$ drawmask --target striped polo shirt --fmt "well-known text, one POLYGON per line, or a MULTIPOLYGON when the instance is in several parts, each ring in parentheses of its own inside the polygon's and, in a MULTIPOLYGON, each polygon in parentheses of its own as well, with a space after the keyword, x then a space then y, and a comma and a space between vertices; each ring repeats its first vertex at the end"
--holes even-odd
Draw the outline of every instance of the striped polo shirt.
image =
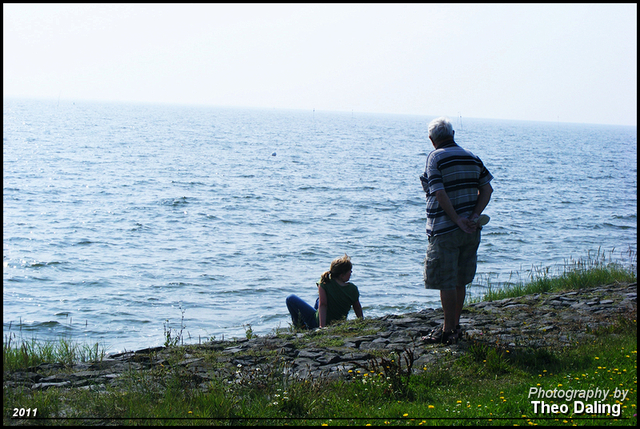
POLYGON ((458 227, 443 210, 438 203, 435 193, 439 190, 445 190, 454 208, 459 216, 466 217, 470 216, 477 202, 479 188, 489 183, 493 178, 480 159, 471 152, 462 148, 451 140, 430 153, 427 158, 425 173, 420 177, 423 188, 426 193, 426 204, 427 222, 426 231, 428 236, 434 236, 454 231, 458 227))

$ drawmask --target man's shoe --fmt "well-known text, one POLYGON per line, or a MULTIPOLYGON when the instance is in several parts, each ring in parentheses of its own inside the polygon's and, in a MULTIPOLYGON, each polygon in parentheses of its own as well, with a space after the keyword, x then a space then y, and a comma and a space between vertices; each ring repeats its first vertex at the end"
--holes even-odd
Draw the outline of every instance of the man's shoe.
POLYGON ((444 332, 441 326, 432 331, 430 335, 422 337, 422 340, 428 343, 435 344, 440 344, 440 343, 448 345, 452 344, 457 343, 458 337, 458 331, 455 329, 449 332, 444 332))
POLYGON ((463 338, 464 333, 460 325, 458 324, 455 329, 456 335, 457 340, 459 340, 463 338))

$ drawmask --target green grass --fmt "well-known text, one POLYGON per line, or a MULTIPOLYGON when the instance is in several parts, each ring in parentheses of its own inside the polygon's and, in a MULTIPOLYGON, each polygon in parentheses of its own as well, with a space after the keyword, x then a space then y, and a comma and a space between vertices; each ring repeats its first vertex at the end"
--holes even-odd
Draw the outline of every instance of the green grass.
POLYGON ((508 282, 504 284, 493 285, 487 280, 487 292, 480 298, 471 299, 470 302, 491 301, 522 296, 526 295, 556 291, 574 290, 612 284, 620 282, 637 282, 637 254, 631 250, 627 252, 630 263, 627 267, 612 261, 612 251, 608 256, 599 250, 593 254, 588 254, 586 258, 565 261, 561 268, 562 272, 557 275, 550 275, 551 268, 547 267, 543 269, 537 268, 532 269, 528 281, 520 281, 516 283, 508 282))
POLYGON ((60 363, 65 365, 69 365, 79 362, 90 362, 102 359, 106 355, 106 350, 97 343, 93 345, 82 344, 68 338, 62 337, 55 341, 38 341, 35 337, 27 341, 23 339, 18 340, 14 333, 6 334, 3 344, 3 371, 11 371, 33 367, 45 363, 60 363))
MULTIPOLYGON (((422 369, 419 373, 408 371, 413 365, 410 349, 399 355, 377 355, 364 373, 355 373, 352 380, 312 379, 293 381, 281 376, 286 362, 272 353, 274 365, 270 371, 259 371, 255 368, 242 367, 229 379, 215 378, 205 391, 194 388, 190 376, 185 369, 168 365, 147 372, 131 371, 122 376, 121 388, 107 386, 105 391, 49 389, 44 391, 32 391, 19 388, 3 388, 4 424, 32 423, 58 425, 114 424, 133 425, 395 425, 606 425, 636 425, 637 399, 637 321, 635 312, 621 317, 610 327, 595 331, 591 340, 560 349, 548 348, 515 348, 479 343, 469 344, 465 354, 422 369), (609 398, 601 402, 620 407, 621 416, 573 413, 573 403, 558 399, 543 399, 549 405, 568 405, 570 412, 557 414, 535 414, 529 393, 531 389, 592 390, 597 388, 611 391, 629 391, 625 400, 609 398), (38 408, 37 420, 15 420, 10 418, 14 408, 38 408)), ((583 261, 554 278, 544 275, 528 284, 507 293, 524 294, 635 281, 635 270, 600 261, 587 266, 583 261)), ((29 367, 40 362, 56 360, 66 363, 79 359, 100 358, 97 346, 73 348, 72 344, 40 346, 34 341, 24 347, 4 344, 3 370, 29 367)), ((357 335, 372 329, 368 321, 352 320, 314 333, 306 340, 329 345, 340 343, 335 335, 357 335)), ((184 348, 174 347, 177 354, 184 348)), ((443 347, 442 353, 452 353, 443 347)))
MULTIPOLYGON (((390 357, 385 363, 393 367, 385 372, 379 364, 367 373, 355 375, 353 381, 328 381, 319 379, 296 382, 286 381, 278 370, 259 376, 250 367, 239 370, 236 382, 214 380, 206 393, 192 388, 186 375, 174 369, 152 373, 132 372, 125 375, 125 389, 107 389, 109 393, 52 389, 34 392, 5 388, 3 394, 5 424, 16 423, 7 419, 14 407, 37 408, 39 418, 64 416, 80 420, 36 420, 40 424, 77 424, 112 423, 138 425, 156 424, 171 425, 229 424, 348 425, 435 425, 534 424, 567 425, 635 424, 637 397, 637 327, 635 318, 623 318, 614 327, 598 332, 594 341, 560 351, 546 350, 510 350, 481 345, 472 346, 467 354, 444 365, 430 368, 407 379, 406 365, 398 364, 404 356, 392 363, 390 357), (590 415, 553 415, 535 414, 528 393, 531 388, 585 390, 599 388, 613 392, 617 389, 629 390, 626 401, 606 400, 610 404, 621 402, 621 418, 598 419, 590 415), (400 382, 393 381, 394 370, 400 382), (156 388, 159 379, 164 389, 156 388), (102 420, 84 420, 98 417, 102 420)), ((555 400, 558 405, 567 401, 555 400)))

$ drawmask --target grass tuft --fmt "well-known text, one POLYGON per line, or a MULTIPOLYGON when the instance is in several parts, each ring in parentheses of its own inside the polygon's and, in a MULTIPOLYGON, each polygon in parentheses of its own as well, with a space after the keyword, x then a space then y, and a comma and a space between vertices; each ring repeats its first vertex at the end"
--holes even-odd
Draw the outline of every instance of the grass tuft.
POLYGON ((485 301, 492 301, 532 294, 582 289, 618 283, 637 282, 637 253, 629 248, 627 252, 629 263, 625 266, 618 262, 613 262, 613 249, 608 256, 599 249, 594 253, 589 252, 585 258, 566 260, 560 268, 560 274, 555 276, 551 275, 551 267, 541 268, 534 267, 531 271, 530 278, 527 282, 522 281, 515 283, 508 282, 503 284, 493 285, 487 280, 487 291, 483 296, 469 299, 470 303, 485 301))
POLYGON ((18 341, 15 333, 10 333, 5 336, 3 344, 3 371, 12 371, 34 367, 44 363, 58 363, 66 365, 71 365, 78 362, 90 362, 101 361, 106 354, 106 349, 97 343, 91 345, 81 344, 68 338, 63 337, 53 341, 40 341, 36 339, 18 341))

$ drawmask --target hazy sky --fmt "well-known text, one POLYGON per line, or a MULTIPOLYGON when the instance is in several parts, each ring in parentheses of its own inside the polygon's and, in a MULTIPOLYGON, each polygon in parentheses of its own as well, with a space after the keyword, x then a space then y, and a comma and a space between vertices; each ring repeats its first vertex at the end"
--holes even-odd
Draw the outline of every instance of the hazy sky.
POLYGON ((3 4, 3 96, 73 100, 104 100, 391 113, 633 125, 637 125, 637 4, 626 4, 226 4, 3 4))

